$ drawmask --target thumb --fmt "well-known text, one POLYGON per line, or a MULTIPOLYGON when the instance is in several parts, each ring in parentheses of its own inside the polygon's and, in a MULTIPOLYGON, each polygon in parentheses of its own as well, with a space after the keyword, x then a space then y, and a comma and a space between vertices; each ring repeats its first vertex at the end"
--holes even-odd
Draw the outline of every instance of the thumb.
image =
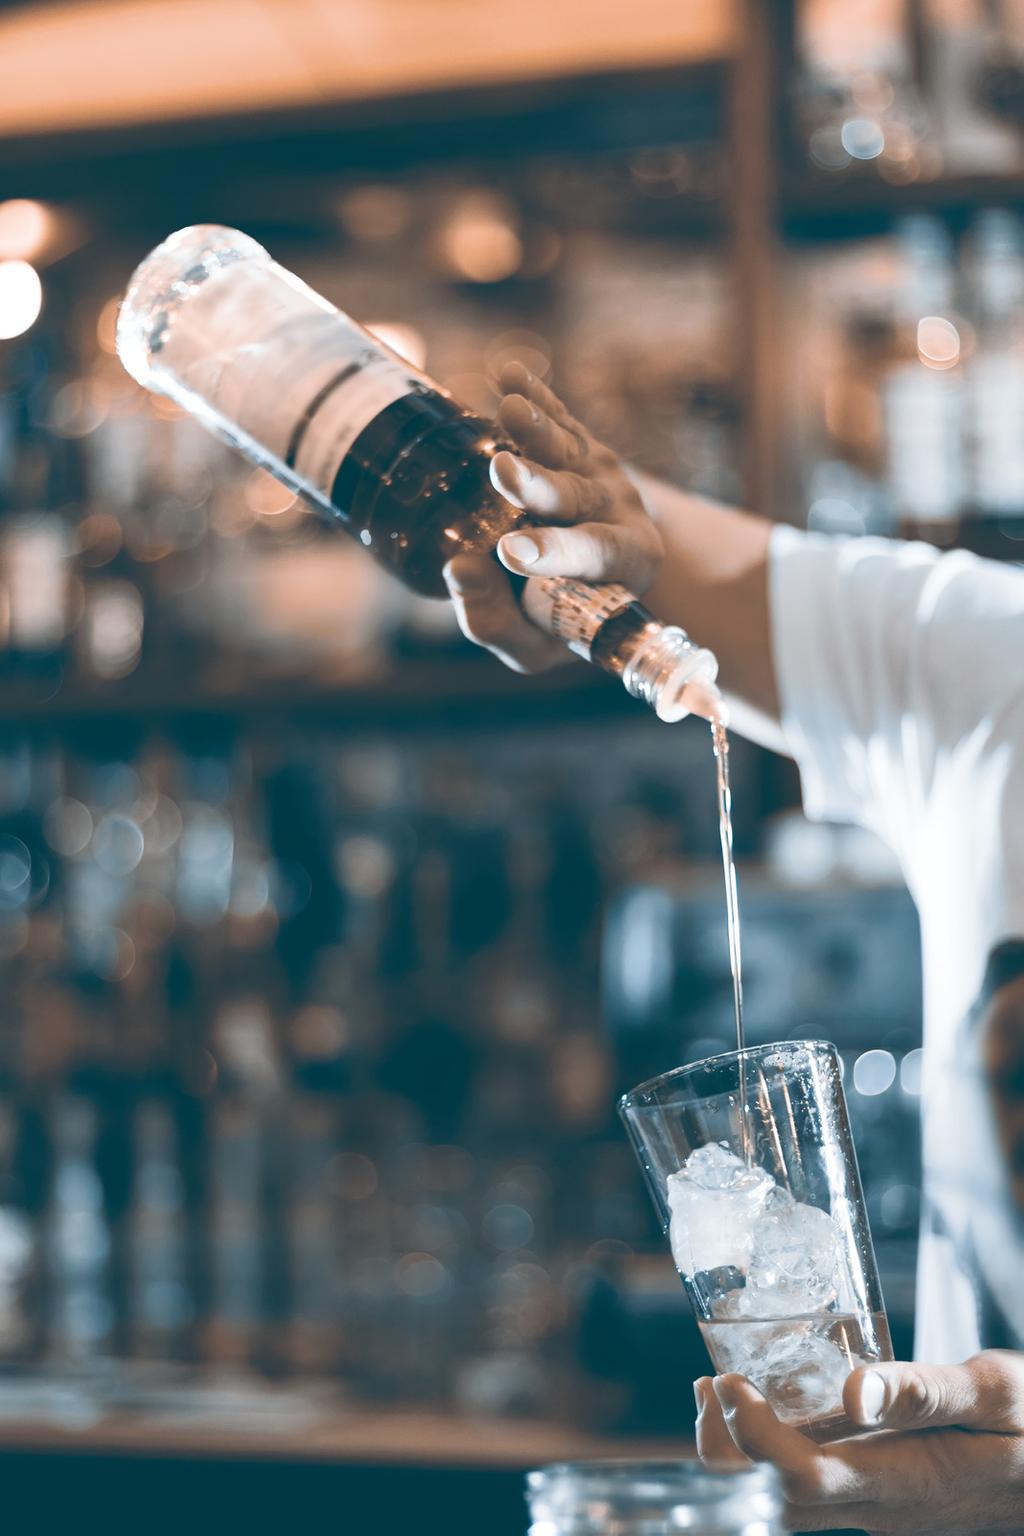
POLYGON ((852 1372, 844 1387, 844 1404, 850 1417, 863 1427, 905 1429, 952 1426, 1000 1432, 1024 1430, 1024 1357, 1008 1351, 987 1351, 960 1365, 938 1366, 889 1361, 852 1372))
POLYGON ((643 591, 650 582, 656 562, 646 543, 632 531, 612 524, 588 522, 569 527, 532 527, 504 536, 496 549, 501 563, 514 573, 529 576, 565 576, 588 582, 621 582, 634 591, 643 591))

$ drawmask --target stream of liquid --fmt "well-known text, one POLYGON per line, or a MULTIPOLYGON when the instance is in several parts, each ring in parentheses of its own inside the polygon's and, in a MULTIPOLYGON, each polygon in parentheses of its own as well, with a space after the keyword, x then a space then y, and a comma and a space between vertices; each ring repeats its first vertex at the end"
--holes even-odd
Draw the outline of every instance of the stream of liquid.
POLYGON ((734 860, 730 777, 729 772, 729 744, 726 728, 721 718, 715 717, 711 723, 714 754, 716 761, 718 812, 726 896, 729 953, 732 976, 737 1040, 737 1051, 744 1051, 742 971, 740 924, 736 873, 734 860))
POLYGON ((745 1048, 740 921, 737 882, 733 846, 731 791, 729 771, 729 743, 725 722, 718 713, 710 719, 716 770, 719 824, 726 898, 729 954, 733 986, 737 1049, 739 1053, 739 1109, 741 1136, 745 1160, 752 1163, 753 1149, 747 1102, 746 1069, 743 1054, 745 1048))

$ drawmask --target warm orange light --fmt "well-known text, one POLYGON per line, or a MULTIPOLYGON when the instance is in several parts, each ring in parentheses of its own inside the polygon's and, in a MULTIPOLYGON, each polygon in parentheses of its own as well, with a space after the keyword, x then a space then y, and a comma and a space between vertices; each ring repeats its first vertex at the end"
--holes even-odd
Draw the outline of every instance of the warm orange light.
POLYGON ((348 231, 356 238, 373 242, 394 239, 405 231, 410 221, 411 209, 408 196, 401 188, 384 185, 368 185, 352 189, 342 197, 339 209, 341 218, 348 231))
MULTIPOLYGON (((4 89, 0 97, 0 135, 12 137, 99 124, 116 125, 380 97, 501 81, 529 80, 722 58, 732 50, 738 31, 738 6, 728 0, 684 4, 654 0, 631 6, 616 0, 518 0, 514 8, 502 0, 361 0, 332 5, 320 0, 145 0, 53 0, 0 8, 0 55, 4 62, 4 89)), ((857 29, 842 17, 846 33, 859 31, 865 0, 859 0, 857 29)))
POLYGON ((277 517, 292 508, 296 502, 296 495, 265 471, 256 469, 247 477, 244 487, 244 498, 249 509, 258 516, 267 517, 277 517))
POLYGON ((441 231, 439 243, 442 258, 455 275, 471 282, 494 283, 507 279, 519 270, 523 257, 523 246, 514 224, 514 216, 503 200, 482 194, 468 196, 457 207, 441 231))
POLYGON ((485 356, 486 365, 490 375, 497 378, 505 364, 512 361, 519 361, 537 377, 544 380, 551 372, 552 352, 550 341, 540 333, 524 329, 517 329, 503 332, 493 337, 488 346, 485 356))
POLYGON ((116 328, 121 299, 119 294, 108 299, 99 312, 96 329, 98 343, 104 352, 112 355, 116 355, 116 328))
POLYGON ((54 227, 53 215, 42 203, 26 199, 14 199, 0 202, 0 258, 29 260, 37 256, 43 249, 52 235, 54 227))
POLYGON ((146 404, 151 414, 164 421, 174 421, 185 418, 184 408, 174 400, 169 397, 161 395, 146 395, 146 404))
POLYGON ((938 370, 945 370, 955 367, 961 357, 961 337, 956 327, 951 321, 939 316, 926 316, 919 321, 917 331, 917 343, 919 358, 925 365, 938 370))

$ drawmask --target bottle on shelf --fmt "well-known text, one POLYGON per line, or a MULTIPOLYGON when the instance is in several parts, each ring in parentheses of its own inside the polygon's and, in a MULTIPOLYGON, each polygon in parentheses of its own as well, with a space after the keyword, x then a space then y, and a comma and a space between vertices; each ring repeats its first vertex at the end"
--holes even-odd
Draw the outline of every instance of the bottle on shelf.
MULTIPOLYGON (((492 488, 490 462, 505 447, 493 427, 270 258, 262 246, 238 231, 210 225, 179 230, 148 256, 133 275, 118 323, 118 350, 125 367, 144 387, 172 398, 253 462, 266 468, 330 520, 341 524, 410 589, 429 596, 445 596, 443 568, 456 553, 492 553, 502 535, 521 524, 524 515, 492 488)), ((523 586, 522 605, 534 618, 544 613, 571 649, 620 680, 627 690, 669 721, 706 708, 717 671, 716 659, 675 626, 660 625, 624 587, 533 577, 523 586)))
POLYGON ((164 1093, 147 1092, 134 1107, 133 1122, 135 1176, 131 1207, 127 1214, 130 1273, 130 1313, 134 1351, 144 1358, 177 1358, 184 1352, 188 1326, 193 1320, 193 1300, 189 1293, 187 1216, 173 1110, 164 1093))
POLYGON ((979 215, 971 229, 968 255, 969 303, 975 335, 974 351, 966 366, 967 413, 969 454, 969 509, 977 515, 1024 519, 1024 322, 1024 227, 1016 214, 1005 210, 989 210, 979 215))
POLYGON ((975 81, 975 95, 982 110, 1008 131, 1016 148, 1014 169, 1019 168, 1022 147, 1021 131, 1024 126, 1024 20, 1018 0, 988 0, 980 32, 983 50, 975 81))
POLYGON ((951 174, 1012 174, 1020 170, 1023 147, 1019 130, 1019 109, 1024 78, 1024 25, 1011 13, 1021 11, 1016 0, 936 0, 925 0, 923 37, 924 71, 941 141, 946 171, 951 174), (1018 103, 1017 124, 1013 124, 1013 102, 1018 103))
POLYGON ((832 175, 870 166, 887 182, 902 184, 933 177, 941 170, 941 159, 932 130, 931 115, 919 89, 909 0, 880 0, 859 10, 856 25, 851 26, 850 7, 842 0, 804 0, 796 7, 795 40, 800 71, 795 92, 796 116, 812 166, 832 175))
POLYGON ((62 456, 55 453, 43 430, 31 423, 26 409, 13 457, 14 468, 8 482, 6 506, 0 506, 0 639, 5 653, 0 660, 7 675, 20 675, 59 682, 63 671, 63 655, 69 623, 70 530, 58 502, 62 499, 62 456))
POLYGON ((903 277, 896 303, 894 357, 883 386, 882 401, 889 491, 896 514, 907 529, 946 542, 959 518, 966 500, 966 471, 963 427, 964 383, 961 356, 966 326, 955 307, 957 275, 951 238, 945 226, 927 215, 904 219, 898 234, 903 277))

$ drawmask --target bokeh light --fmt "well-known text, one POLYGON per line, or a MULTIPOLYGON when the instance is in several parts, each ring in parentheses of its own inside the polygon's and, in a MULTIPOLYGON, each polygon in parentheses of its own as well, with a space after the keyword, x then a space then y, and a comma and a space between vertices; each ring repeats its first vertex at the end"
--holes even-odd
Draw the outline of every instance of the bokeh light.
POLYGON ((96 326, 97 341, 102 351, 110 355, 116 355, 116 329, 121 300, 121 294, 116 294, 107 300, 100 309, 96 326))
POLYGON ((891 1052, 881 1049, 874 1049, 863 1053, 855 1060, 853 1070, 853 1084, 857 1092, 868 1097, 880 1095, 889 1089, 895 1080, 897 1068, 895 1058, 891 1052))
POLYGON ((0 203, 0 260, 14 259, 28 261, 40 254, 52 236, 55 221, 52 212, 43 204, 31 199, 11 199, 0 203))
POLYGON ((927 366, 937 370, 945 370, 956 366, 961 357, 961 338, 958 329, 951 321, 940 316, 925 316, 920 319, 917 328, 917 345, 919 358, 927 366))
POLYGON ((920 1096, 922 1089, 923 1051, 919 1047, 908 1052, 903 1058, 900 1065, 900 1084, 903 1092, 911 1096, 920 1096))
POLYGON ((840 137, 842 147, 851 158, 863 161, 869 161, 878 158, 885 148, 885 134, 880 124, 873 119, 864 117, 850 118, 843 124, 840 137))
POLYGON ((261 517, 278 517, 293 507, 297 499, 295 494, 266 471, 257 468, 246 478, 244 490, 245 502, 250 511, 261 517))
POLYGON ((437 1258, 427 1253, 414 1252, 402 1255, 395 1267, 395 1281, 398 1289, 411 1298, 426 1300, 436 1297, 446 1288, 449 1280, 448 1271, 437 1258))
POLYGON ((515 216, 505 200, 488 194, 471 194, 460 202, 442 228, 439 239, 439 250, 445 265, 454 276, 473 283, 488 284, 506 280, 517 272, 523 259, 523 244, 515 225, 515 216))
POLYGON ((0 264, 0 340, 11 339, 27 332, 39 316, 42 306, 42 285, 38 274, 30 264, 23 260, 2 260, 0 264))

